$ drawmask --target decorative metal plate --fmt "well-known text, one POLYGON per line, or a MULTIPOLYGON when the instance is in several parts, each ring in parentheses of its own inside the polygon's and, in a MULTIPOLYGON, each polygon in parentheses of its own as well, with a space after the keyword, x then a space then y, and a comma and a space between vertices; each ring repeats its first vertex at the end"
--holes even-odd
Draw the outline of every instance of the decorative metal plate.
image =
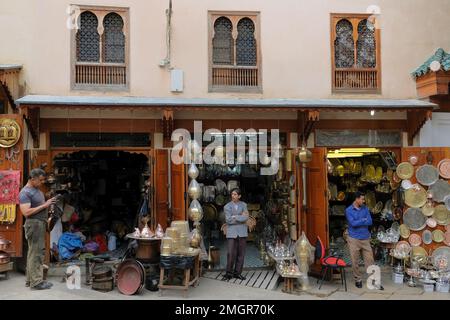
POLYGON ((422 241, 422 238, 417 234, 411 234, 409 237, 409 243, 410 243, 412 247, 416 247, 421 245, 422 241))
POLYGON ((424 230, 422 234, 422 240, 424 244, 428 244, 427 245, 432 243, 433 239, 433 235, 431 231, 429 230, 424 230))
POLYGON ((400 252, 402 251, 406 253, 407 254, 409 254, 411 250, 411 248, 410 244, 406 241, 400 241, 396 243, 395 249, 400 252))
POLYGON ((413 247, 412 250, 412 258, 418 262, 419 262, 420 265, 424 265, 427 263, 427 259, 428 255, 426 251, 423 247, 417 246, 419 247, 413 247))
POLYGON ((431 165, 427 164, 418 168, 416 172, 416 178, 419 183, 423 185, 428 186, 433 185, 439 178, 439 172, 437 168, 431 165))
POLYGON ((397 167, 396 173, 402 180, 409 179, 413 176, 414 172, 414 168, 412 164, 408 162, 401 162, 397 167))
POLYGON ((432 261, 434 266, 437 266, 437 261, 436 261, 439 256, 444 256, 446 257, 448 262, 450 262, 450 247, 443 246, 434 250, 432 254, 432 261))
POLYGON ((427 193, 423 187, 419 185, 416 184, 411 188, 405 191, 405 203, 410 207, 415 208, 419 208, 423 206, 424 206, 427 201, 427 193))
POLYGON ((441 176, 442 177, 446 179, 450 179, 450 159, 444 159, 439 162, 437 167, 441 176))
POLYGON ((420 209, 416 208, 408 208, 404 214, 403 219, 404 224, 408 226, 410 230, 414 231, 418 231, 423 229, 426 225, 426 218, 422 213, 420 209))
POLYGON ((410 235, 410 231, 409 227, 405 224, 401 224, 399 228, 400 233, 401 237, 407 239, 410 235))
POLYGON ((450 211, 450 195, 447 195, 444 199, 444 201, 443 201, 448 211, 449 209, 450 211))
POLYGON ((427 226, 431 228, 435 228, 437 225, 437 221, 433 218, 431 217, 427 219, 426 222, 427 226))
POLYGON ((438 243, 441 243, 444 239, 444 232, 441 230, 437 229, 432 232, 432 240, 438 243))
POLYGON ((433 215, 433 217, 437 222, 440 225, 447 225, 449 221, 449 213, 450 213, 444 205, 439 205, 435 207, 435 211, 433 215))
POLYGON ((422 208, 422 213, 426 216, 432 216, 434 212, 435 209, 432 202, 427 202, 422 208))
POLYGON ((429 187, 428 192, 432 193, 433 200, 437 202, 443 202, 445 197, 450 194, 450 185, 447 181, 440 179, 439 180, 429 187))

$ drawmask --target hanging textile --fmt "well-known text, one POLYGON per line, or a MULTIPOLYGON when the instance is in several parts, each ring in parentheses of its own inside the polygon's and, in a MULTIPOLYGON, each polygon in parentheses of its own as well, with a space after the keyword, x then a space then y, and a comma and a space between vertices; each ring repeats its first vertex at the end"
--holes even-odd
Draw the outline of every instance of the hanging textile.
POLYGON ((16 170, 2 170, 0 173, 0 204, 19 204, 20 179, 20 171, 16 170))

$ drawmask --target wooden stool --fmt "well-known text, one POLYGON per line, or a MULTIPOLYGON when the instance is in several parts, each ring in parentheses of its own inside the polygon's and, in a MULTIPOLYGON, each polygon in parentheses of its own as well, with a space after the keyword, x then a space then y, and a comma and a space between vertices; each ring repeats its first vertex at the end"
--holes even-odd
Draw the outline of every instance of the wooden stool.
POLYGON ((200 253, 195 258, 193 267, 190 269, 185 269, 183 277, 182 285, 164 284, 164 280, 165 270, 169 270, 169 283, 173 283, 173 275, 174 269, 164 269, 162 266, 160 269, 160 276, 159 287, 160 291, 159 293, 162 297, 162 289, 169 289, 184 290, 184 296, 187 297, 189 287, 192 286, 196 287, 198 285, 201 272, 201 268, 200 253), (192 272, 192 277, 190 276, 192 272))
POLYGON ((284 286, 282 290, 283 292, 288 293, 292 293, 294 290, 294 286, 295 280, 296 278, 285 277, 283 278, 284 282, 284 286))

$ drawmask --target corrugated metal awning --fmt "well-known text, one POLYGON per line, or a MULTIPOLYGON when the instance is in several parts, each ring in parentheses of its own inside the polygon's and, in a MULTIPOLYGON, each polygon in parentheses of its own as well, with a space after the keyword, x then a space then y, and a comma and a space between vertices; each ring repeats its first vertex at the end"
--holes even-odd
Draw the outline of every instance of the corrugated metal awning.
POLYGON ((229 98, 215 99, 203 98, 166 98, 109 96, 110 97, 89 96, 61 96, 39 95, 28 95, 15 101, 20 107, 53 107, 57 106, 64 107, 85 107, 89 108, 96 107, 142 107, 184 109, 242 109, 255 108, 272 109, 305 110, 309 109, 324 110, 328 109, 341 110, 353 110, 357 111, 370 110, 392 111, 407 110, 434 110, 438 105, 429 102, 413 99, 404 100, 388 99, 249 99, 229 98))

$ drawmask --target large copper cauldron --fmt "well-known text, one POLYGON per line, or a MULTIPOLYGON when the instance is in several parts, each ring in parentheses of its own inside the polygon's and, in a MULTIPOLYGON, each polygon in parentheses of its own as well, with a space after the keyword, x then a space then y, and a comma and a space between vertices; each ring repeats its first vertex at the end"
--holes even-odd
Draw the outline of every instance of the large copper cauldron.
POLYGON ((138 242, 138 247, 136 253, 136 258, 141 261, 143 262, 150 263, 158 263, 160 259, 160 253, 161 239, 144 239, 146 240, 139 239, 138 242))

